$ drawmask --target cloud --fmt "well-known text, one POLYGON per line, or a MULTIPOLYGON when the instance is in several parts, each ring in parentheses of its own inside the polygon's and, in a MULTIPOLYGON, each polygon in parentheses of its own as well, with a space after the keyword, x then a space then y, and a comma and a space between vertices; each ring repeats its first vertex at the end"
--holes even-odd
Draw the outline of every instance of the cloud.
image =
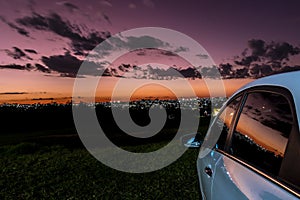
POLYGON ((292 45, 286 42, 275 42, 273 41, 268 43, 262 40, 258 39, 253 39, 248 41, 248 46, 241 54, 241 56, 237 56, 233 61, 236 65, 245 67, 243 69, 239 68, 235 70, 234 76, 238 78, 251 76, 252 77, 257 78, 269 75, 276 73, 283 72, 286 66, 286 62, 289 61, 290 57, 300 54, 300 48, 292 45))
POLYGON ((71 55, 68 52, 64 54, 66 55, 54 55, 49 57, 43 56, 42 58, 42 62, 52 71, 54 71, 65 74, 76 74, 83 61, 71 55))
POLYGON ((268 45, 266 51, 265 56, 269 58, 270 60, 274 61, 278 61, 289 60, 289 56, 297 55, 300 53, 300 49, 297 47, 295 47, 287 42, 279 43, 272 42, 272 43, 268 45))
POLYGON ((32 49, 25 49, 23 50, 29 53, 36 54, 38 54, 37 51, 36 51, 32 49))
POLYGON ((267 76, 273 74, 273 70, 271 66, 270 65, 262 64, 264 65, 255 64, 250 68, 249 72, 252 77, 257 78, 264 76, 267 76))
POLYGON ((219 66, 219 70, 222 77, 227 78, 232 78, 233 74, 233 65, 229 63, 225 63, 227 64, 220 64, 219 66))
POLYGON ((183 69, 182 68, 178 68, 175 66, 171 66, 167 68, 163 68, 155 67, 151 65, 150 64, 145 67, 142 67, 134 65, 127 64, 123 64, 114 69, 113 68, 109 68, 106 72, 106 76, 114 76, 126 78, 145 79, 166 80, 168 80, 180 78, 188 78, 192 79, 201 78, 201 74, 196 69, 192 67, 188 67, 183 69))
POLYGON ((86 30, 85 37, 82 31, 78 25, 72 24, 68 21, 63 20, 58 14, 53 13, 47 16, 43 16, 37 13, 32 13, 32 16, 24 16, 26 17, 16 19, 16 22, 20 25, 33 29, 51 32, 62 37, 69 39, 71 42, 71 47, 74 52, 78 55, 86 55, 86 53, 94 48, 105 39, 110 36, 110 32, 99 32, 86 30))
POLYGON ((44 66, 40 64, 35 64, 36 69, 39 71, 46 73, 50 73, 51 72, 50 69, 49 69, 44 66))
POLYGON ((198 70, 194 69, 196 68, 189 67, 185 69, 181 69, 177 70, 178 72, 182 74, 185 78, 190 78, 194 79, 196 78, 200 78, 202 77, 198 70))
POLYGON ((15 30, 20 34, 24 36, 29 37, 29 32, 26 30, 12 23, 7 21, 3 16, 0 16, 0 20, 4 23, 6 24, 11 28, 15 30))
POLYGON ((10 69, 23 70, 30 69, 30 67, 29 69, 27 65, 10 64, 8 65, 0 65, 0 69, 10 69))
POLYGON ((1 93, 0 94, 1 95, 17 95, 28 94, 30 93, 24 92, 3 92, 1 93))
POLYGON ((249 47, 252 51, 252 56, 257 56, 255 57, 262 56, 265 54, 266 50, 266 46, 265 41, 258 39, 252 39, 248 41, 248 45, 249 47))
POLYGON ((148 52, 144 49, 151 50, 157 50, 160 54, 164 54, 168 56, 172 56, 176 55, 163 50, 160 50, 160 48, 165 47, 169 48, 170 47, 169 43, 163 41, 154 37, 149 36, 145 35, 139 36, 132 36, 124 37, 126 36, 114 35, 116 36, 111 36, 107 41, 101 44, 101 48, 96 48, 94 51, 90 52, 91 57, 96 57, 105 59, 108 56, 115 52, 117 52, 121 50, 130 51, 135 51, 137 56, 144 56, 148 54, 148 52))
POLYGON ((286 42, 275 42, 273 41, 268 44, 264 41, 259 39, 253 39, 248 41, 248 48, 246 48, 243 52, 240 60, 235 60, 235 63, 239 65, 250 66, 252 63, 257 62, 266 62, 273 63, 285 61, 289 60, 290 55, 291 56, 298 55, 300 51, 299 47, 295 47, 292 45, 286 42))
POLYGON ((240 68, 242 69, 237 69, 235 73, 235 78, 246 78, 250 76, 248 72, 248 69, 246 68, 240 68))
POLYGON ((7 49, 4 51, 8 54, 7 55, 15 59, 21 59, 25 58, 29 60, 32 60, 32 58, 31 58, 23 52, 20 48, 16 47, 13 47, 13 51, 7 49))
MULTIPOLYGON (((83 60, 81 60, 74 56, 69 53, 71 52, 67 52, 63 55, 54 55, 49 57, 43 56, 42 58, 42 62, 47 66, 50 71, 54 71, 59 73, 62 75, 60 76, 69 77, 76 77, 77 74, 80 67, 83 62, 83 60)), ((85 61, 85 65, 86 65, 81 72, 80 76, 89 75, 97 75, 102 73, 104 69, 104 68, 101 64, 97 64, 93 62, 85 61)))

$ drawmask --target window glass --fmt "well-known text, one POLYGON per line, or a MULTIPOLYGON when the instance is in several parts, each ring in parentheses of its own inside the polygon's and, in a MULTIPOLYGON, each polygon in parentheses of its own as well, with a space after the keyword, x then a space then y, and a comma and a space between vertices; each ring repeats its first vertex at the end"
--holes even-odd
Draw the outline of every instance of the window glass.
POLYGON ((272 175, 278 175, 287 144, 289 135, 291 131, 293 120, 290 106, 287 100, 283 95, 265 92, 255 92, 248 95, 236 127, 233 132, 232 141, 230 148, 230 153, 239 158, 251 164, 272 175))
POLYGON ((215 147, 222 150, 224 150, 224 148, 227 136, 229 132, 230 126, 232 122, 233 117, 238 107, 238 105, 241 99, 241 97, 237 97, 237 98, 230 102, 220 114, 216 120, 214 126, 213 124, 212 130, 214 134, 220 134, 220 136, 215 147))

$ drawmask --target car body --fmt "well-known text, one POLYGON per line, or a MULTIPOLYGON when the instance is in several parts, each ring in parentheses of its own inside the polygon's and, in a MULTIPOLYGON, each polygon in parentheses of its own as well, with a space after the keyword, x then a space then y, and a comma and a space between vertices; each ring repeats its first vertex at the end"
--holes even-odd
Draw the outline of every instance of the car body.
POLYGON ((300 135, 299 131, 300 113, 300 71, 274 75, 258 79, 248 84, 239 90, 229 98, 213 121, 203 142, 197 162, 197 168, 202 196, 203 199, 300 199, 300 135))

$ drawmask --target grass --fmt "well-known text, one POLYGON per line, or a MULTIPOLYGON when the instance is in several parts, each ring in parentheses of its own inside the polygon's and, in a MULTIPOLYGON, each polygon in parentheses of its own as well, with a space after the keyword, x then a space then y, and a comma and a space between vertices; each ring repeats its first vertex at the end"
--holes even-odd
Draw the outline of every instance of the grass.
MULTIPOLYGON (((175 162, 167 167, 154 172, 139 174, 126 173, 114 170, 102 164, 88 153, 84 148, 70 148, 63 146, 57 146, 53 145, 47 146, 34 143, 19 143, 21 144, 4 146, 0 147, 0 199, 200 199, 198 179, 196 169, 196 161, 198 153, 198 149, 190 149, 185 152, 184 155, 175 162)), ((140 146, 130 147, 133 151, 141 149, 147 150, 156 149, 162 145, 159 143, 140 146)))
MULTIPOLYGON (((196 162, 199 149, 189 149, 176 161, 170 165, 160 170, 148 173, 137 174, 121 172, 106 166, 97 160, 83 147, 79 138, 74 129, 65 129, 49 130, 24 133, 0 133, 0 199, 97 199, 197 199, 201 198, 196 167, 196 162)), ((165 145, 167 141, 161 141, 137 145, 121 146, 124 149, 133 152, 150 152, 159 149, 165 145)), ((206 132, 209 121, 202 120, 202 124, 197 131, 201 133, 201 139, 206 132)))

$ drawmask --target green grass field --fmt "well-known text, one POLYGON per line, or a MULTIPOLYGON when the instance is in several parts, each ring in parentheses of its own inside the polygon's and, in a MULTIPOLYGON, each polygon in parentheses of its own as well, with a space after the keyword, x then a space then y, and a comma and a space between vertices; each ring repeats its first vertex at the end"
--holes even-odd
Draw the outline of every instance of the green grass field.
MULTIPOLYGON (((179 159, 163 169, 153 172, 138 174, 121 172, 106 166, 92 156, 83 146, 74 128, 59 129, 27 132, 13 132, 11 133, 1 132, 0 137, 0 200, 7 199, 107 199, 200 199, 200 194, 196 166, 196 160, 198 155, 199 149, 188 149, 179 159)), ((164 136, 148 143, 142 144, 130 144, 120 147, 128 151, 135 152, 151 152, 159 149, 168 143, 164 136)), ((207 127, 209 123, 209 119, 203 119, 201 125, 198 129, 199 133, 206 133, 207 127)), ((166 129, 164 134, 168 134, 175 131, 172 129, 166 129)), ((182 145, 179 141, 174 145, 182 145)), ((110 150, 103 147, 105 152, 110 150)), ((199 134, 202 138, 204 134, 199 134)), ((119 140, 123 140, 120 136, 119 140)))
MULTIPOLYGON (((0 161, 0 199, 200 199, 198 179, 196 169, 196 160, 198 153, 198 149, 188 149, 183 156, 175 162, 167 167, 157 171, 148 173, 140 174, 126 173, 114 170, 102 164, 88 153, 84 148, 68 148, 64 146, 58 146, 52 145, 48 146, 31 143, 21 143, 19 144, 0 147, 1 158, 0 161)), ((141 149, 151 151, 151 149, 156 149, 163 144, 160 143, 133 147, 129 147, 132 151, 141 149)))

